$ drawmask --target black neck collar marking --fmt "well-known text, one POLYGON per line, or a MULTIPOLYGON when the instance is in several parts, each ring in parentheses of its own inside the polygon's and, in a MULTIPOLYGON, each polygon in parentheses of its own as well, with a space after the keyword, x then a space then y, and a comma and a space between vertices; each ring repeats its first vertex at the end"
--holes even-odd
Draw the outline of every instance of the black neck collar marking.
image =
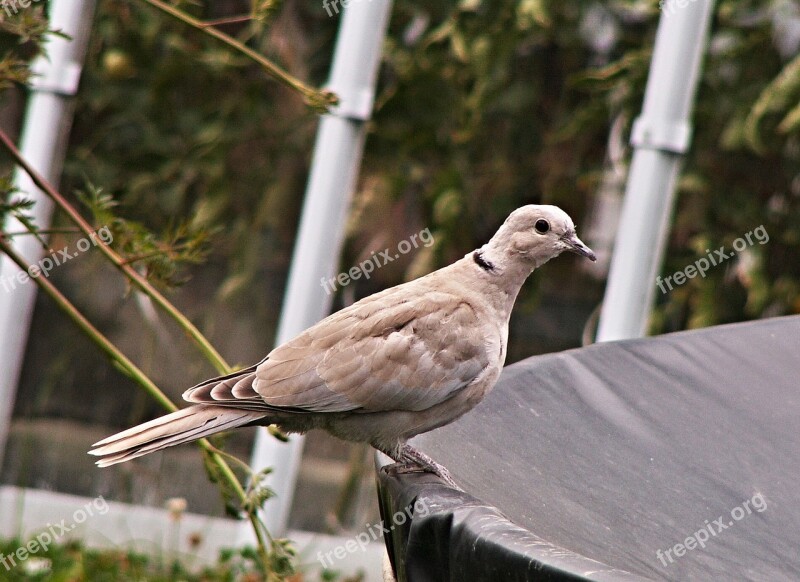
POLYGON ((490 272, 494 272, 495 268, 494 264, 484 258, 481 250, 476 250, 472 256, 474 261, 479 267, 485 271, 490 272))

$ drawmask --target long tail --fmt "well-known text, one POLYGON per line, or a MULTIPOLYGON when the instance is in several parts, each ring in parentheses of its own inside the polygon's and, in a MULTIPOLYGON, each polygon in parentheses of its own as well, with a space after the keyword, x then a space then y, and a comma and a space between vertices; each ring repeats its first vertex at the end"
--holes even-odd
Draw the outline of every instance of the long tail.
POLYGON ((89 454, 101 457, 96 464, 101 468, 130 460, 165 448, 193 441, 223 431, 245 425, 264 418, 266 413, 261 412, 207 405, 195 405, 161 417, 111 436, 94 444, 89 454))

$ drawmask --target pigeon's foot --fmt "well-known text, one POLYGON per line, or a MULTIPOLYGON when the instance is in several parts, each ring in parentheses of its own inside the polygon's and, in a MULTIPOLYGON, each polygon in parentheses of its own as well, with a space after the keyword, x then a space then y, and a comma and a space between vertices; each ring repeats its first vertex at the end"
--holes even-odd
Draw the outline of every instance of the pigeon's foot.
POLYGON ((457 490, 463 491, 455 482, 447 469, 443 466, 435 461, 425 454, 405 443, 400 450, 395 463, 382 468, 389 474, 401 474, 413 472, 426 472, 434 474, 444 481, 447 485, 457 490))

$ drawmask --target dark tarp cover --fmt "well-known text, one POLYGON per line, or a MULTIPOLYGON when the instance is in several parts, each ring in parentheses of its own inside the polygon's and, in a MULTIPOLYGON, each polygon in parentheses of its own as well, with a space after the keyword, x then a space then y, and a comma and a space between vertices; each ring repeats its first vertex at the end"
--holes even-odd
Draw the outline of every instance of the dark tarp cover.
POLYGON ((800 317, 794 316, 672 334, 654 338, 599 344, 576 350, 530 358, 505 369, 497 385, 481 405, 454 423, 412 440, 413 444, 446 466, 467 493, 453 491, 428 474, 379 475, 380 496, 390 556, 400 581, 563 580, 752 580, 762 582, 800 581, 800 317), (410 520, 401 519, 398 513, 417 500, 418 511, 410 520))

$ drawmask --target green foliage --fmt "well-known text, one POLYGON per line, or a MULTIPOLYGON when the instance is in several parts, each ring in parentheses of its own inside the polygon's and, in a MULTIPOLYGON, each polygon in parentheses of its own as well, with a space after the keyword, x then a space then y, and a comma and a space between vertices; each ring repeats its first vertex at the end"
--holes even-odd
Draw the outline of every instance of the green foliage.
POLYGON ((60 35, 61 33, 49 29, 43 6, 32 6, 7 15, 5 10, 0 10, 0 52, 2 56, 0 60, 0 93, 13 86, 29 82, 31 74, 29 67, 30 62, 37 56, 43 53, 42 48, 44 42, 49 35, 60 35))
POLYGON ((10 175, 0 177, 0 222, 4 222, 8 216, 12 216, 16 218, 30 222, 32 219, 28 213, 34 205, 33 201, 22 196, 17 196, 19 191, 14 184, 10 175))
MULTIPOLYGON (((579 218, 589 207, 604 175, 609 127, 619 119, 627 129, 640 111, 658 14, 655 3, 628 1, 605 3, 500 0, 427 3, 399 0, 393 11, 361 182, 355 198, 344 265, 350 265, 379 240, 402 240, 415 225, 430 227, 437 243, 410 262, 383 270, 356 290, 359 296, 445 264, 485 240, 510 209, 529 202, 557 203, 579 218)), ((210 258, 225 270, 218 297, 256 305, 256 317, 267 317, 259 279, 287 268, 313 136, 313 117, 252 65, 212 42, 138 5, 100 2, 67 170, 73 180, 83 174, 119 199, 125 214, 159 231, 181 216, 196 227, 223 225, 210 258)), ((763 223, 772 237, 769 246, 752 249, 757 258, 744 277, 736 260, 658 300, 654 332, 797 311, 798 207, 797 203, 798 59, 784 61, 775 47, 772 14, 784 9, 778 0, 765 7, 743 0, 720 1, 695 112, 695 141, 685 166, 664 273, 669 275, 702 255, 706 245, 722 245, 763 223)), ((224 14, 204 3, 193 5, 194 14, 212 21, 258 13, 257 19, 223 27, 301 77, 319 85, 328 67, 337 18, 329 18, 316 1, 283 4, 240 2, 224 14)), ((538 296, 536 282, 523 293, 523 306, 538 296)))
POLYGON ((798 129, 798 109, 795 105, 800 97, 800 55, 784 66, 779 75, 764 88, 752 108, 744 124, 744 136, 749 146, 759 153, 765 153, 765 146, 762 141, 761 130, 760 126, 768 114, 789 112, 778 125, 778 131, 783 134, 798 129))
MULTIPOLYGON (((385 180, 388 197, 421 204, 426 224, 434 225, 440 263, 454 259, 482 239, 511 208, 530 201, 559 203, 578 217, 597 191, 608 153, 606 142, 611 122, 621 118, 628 129, 641 108, 658 11, 641 3, 509 2, 462 2, 435 9, 408 2, 399 3, 387 48, 384 82, 367 164, 385 180), (602 37, 605 26, 616 36, 605 51, 593 45, 592 32, 602 37)), ((736 259, 664 297, 659 296, 653 331, 658 332, 800 311, 797 280, 800 231, 800 151, 799 134, 800 59, 784 61, 777 49, 774 23, 785 17, 786 3, 774 1, 766 7, 743 1, 720 2, 700 85, 695 116, 695 142, 684 169, 664 273, 669 275, 706 253, 764 224, 771 237, 769 245, 752 247, 748 261, 736 259)), ((355 231, 370 228, 368 212, 355 231)))
POLYGON ((733 240, 763 224, 770 237, 769 244, 752 246, 746 253, 709 272, 705 279, 692 279, 680 293, 671 293, 659 307, 660 329, 678 329, 800 312, 798 288, 800 244, 800 131, 789 122, 800 97, 797 59, 784 60, 776 48, 776 32, 773 23, 785 17, 786 2, 772 2, 764 12, 747 2, 721 2, 700 89, 695 116, 695 141, 680 182, 679 199, 664 273, 668 275, 704 255, 707 248, 730 247, 733 240))
MULTIPOLYGON (((378 274, 376 284, 382 286, 446 263, 483 240, 509 210, 526 202, 554 202, 581 216, 603 177, 609 123, 621 116, 628 128, 640 109, 658 11, 654 4, 630 1, 605 4, 540 0, 455 1, 432 4, 403 0, 396 4, 388 35, 373 128, 365 156, 364 180, 356 198, 346 264, 351 263, 394 213, 411 212, 413 222, 432 227, 437 245, 404 271, 378 274), (614 38, 600 50, 591 36, 604 26, 614 38)), ((216 42, 137 3, 122 3, 101 1, 83 82, 67 170, 71 188, 84 188, 83 174, 119 201, 127 230, 127 253, 161 283, 173 286, 186 278, 176 264, 198 262, 207 250, 208 230, 223 224, 211 259, 225 266, 219 296, 258 304, 253 285, 265 268, 286 270, 313 134, 313 116, 252 63, 216 42)), ((798 133, 800 129, 800 58, 785 60, 775 48, 775 19, 792 17, 790 3, 774 0, 766 6, 744 0, 720 1, 695 113, 695 145, 686 162, 664 274, 674 272, 704 252, 763 223, 772 236, 770 246, 752 250, 757 259, 744 274, 736 261, 658 300, 655 331, 660 331, 797 311, 798 133)), ((302 78, 319 84, 327 70, 337 18, 329 18, 316 2, 234 1, 226 12, 208 3, 186 3, 186 8, 262 52, 302 78), (275 30, 301 31, 276 41, 275 30)), ((28 63, 49 31, 40 6, 0 21, 0 39, 7 49, 0 63, 0 85, 25 82, 28 63)))
POLYGON ((251 475, 247 491, 247 498, 243 505, 243 509, 247 512, 255 512, 263 508, 265 502, 269 499, 275 496, 275 492, 264 484, 268 476, 272 472, 272 468, 266 468, 251 475))
POLYGON ((151 281, 167 287, 174 287, 185 281, 179 274, 184 266, 203 262, 208 252, 209 231, 195 226, 187 222, 183 222, 173 227, 166 227, 160 235, 153 234, 144 224, 118 216, 115 212, 118 203, 101 189, 89 183, 86 190, 77 192, 77 196, 92 214, 96 228, 108 227, 113 235, 112 247, 125 258, 127 263, 137 268, 151 281))
MULTIPOLYGON (((91 550, 76 541, 54 545, 31 556, 24 561, 11 562, 8 557, 9 570, 0 564, 0 579, 8 582, 46 580, 50 582, 171 582, 178 580, 189 582, 235 582, 264 580, 264 572, 256 551, 250 547, 222 550, 216 565, 200 568, 187 568, 180 559, 167 560, 162 557, 153 557, 122 549, 91 550)), ((29 540, 0 540, 0 557, 13 556, 17 549, 24 546, 29 540)), ((270 572, 284 580, 289 572, 284 554, 277 553, 270 572)))
MULTIPOLYGON (((294 95, 269 80, 258 67, 216 41, 165 18, 139 2, 127 3, 101 1, 89 50, 66 169, 69 189, 84 187, 85 176, 119 201, 118 213, 159 233, 180 220, 192 232, 225 225, 215 236, 212 262, 221 264, 221 296, 247 301, 265 313, 274 309, 260 300, 261 291, 252 284, 265 269, 265 256, 278 268, 288 263, 294 220, 300 208, 296 191, 302 188, 315 116, 294 95)), ((305 69, 314 63, 268 49, 266 32, 253 23, 224 25, 224 29, 293 70, 292 63, 305 69)), ((195 15, 211 21, 241 14, 240 10, 228 14, 194 4, 195 15)), ((261 1, 254 6, 262 22, 270 5, 261 1)))
MULTIPOLYGON (((167 219, 160 239, 140 221, 119 216, 116 212, 118 203, 101 189, 89 183, 85 192, 78 192, 77 197, 91 211, 97 228, 107 228, 111 230, 117 256, 106 248, 105 256, 128 274, 131 280, 151 297, 158 299, 159 295, 138 273, 164 285, 176 285, 178 271, 184 264, 201 262, 205 255, 207 231, 199 222, 183 221, 173 228, 174 218, 167 219)), ((253 476, 253 483, 247 493, 242 490, 227 465, 212 454, 207 463, 213 480, 220 484, 227 505, 231 507, 233 498, 237 497, 255 528, 259 543, 259 550, 241 554, 246 558, 257 562, 262 576, 269 580, 281 580, 294 572, 294 553, 288 541, 270 539, 269 549, 263 542, 264 537, 270 534, 254 514, 272 494, 263 484, 263 473, 253 476)), ((78 315, 75 306, 56 290, 51 289, 47 292, 109 354, 113 355, 113 362, 123 371, 169 403, 163 393, 130 362, 99 332, 78 315)), ((8 184, 3 183, 3 215, 13 214, 30 233, 38 237, 40 233, 24 211, 31 206, 23 199, 15 198, 18 193, 8 184)), ((104 64, 114 78, 124 78, 136 72, 121 51, 105 54, 104 64)), ((43 185, 39 184, 48 194, 88 236, 90 227, 68 203, 64 203, 61 197, 43 185)), ((179 322, 188 320, 163 298, 158 303, 179 322)), ((260 23, 266 20, 269 6, 262 3, 253 8, 259 12, 260 23)), ((170 8, 171 14, 185 24, 192 20, 170 8)), ((212 349, 211 354, 218 363, 222 359, 212 349)), ((201 338, 205 343, 200 348, 207 354, 207 340, 201 338)), ((263 67, 270 63, 263 59, 256 59, 263 67)), ((229 369, 223 361, 220 371, 224 373, 229 369)), ((15 255, 9 247, 4 247, 4 252, 15 255)), ((191 333, 194 328, 190 325, 182 327, 191 333)), ((19 155, 9 146, 7 150, 15 156, 19 155)), ((24 261, 16 258, 19 265, 24 269, 24 261)), ((21 166, 25 168, 25 161, 17 159, 21 166)), ((203 29, 202 25, 194 24, 195 28, 203 29)), ((2 233, 3 239, 12 233, 2 233)))
POLYGON ((14 184, 10 176, 0 177, 0 224, 4 224, 8 217, 13 217, 26 229, 27 233, 0 232, 0 238, 5 237, 9 239, 22 234, 31 234, 36 237, 44 249, 48 248, 46 242, 40 233, 30 212, 34 205, 34 201, 19 194, 21 194, 14 184))

